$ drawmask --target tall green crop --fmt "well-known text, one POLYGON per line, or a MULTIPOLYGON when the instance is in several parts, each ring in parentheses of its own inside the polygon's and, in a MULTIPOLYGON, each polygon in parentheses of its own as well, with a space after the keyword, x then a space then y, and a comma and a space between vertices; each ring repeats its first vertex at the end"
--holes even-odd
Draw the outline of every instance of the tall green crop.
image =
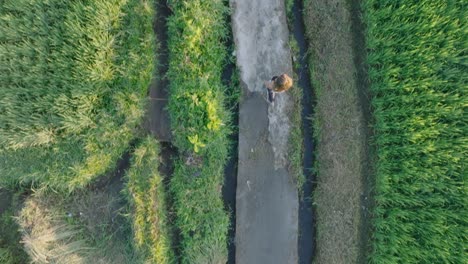
POLYGON ((468 11, 465 1, 388 1, 366 0, 363 6, 367 28, 368 59, 375 119, 375 141, 378 157, 375 196, 376 203, 374 225, 372 263, 465 263, 468 258, 466 251, 468 218, 468 190, 465 182, 466 178, 465 167, 468 147, 466 110, 468 69, 466 61, 468 44, 467 39, 468 28, 466 22, 468 11))
POLYGON ((152 29, 153 8, 150 0, 92 0, 68 1, 58 0, 42 1, 36 0, 26 1, 0 0, 0 183, 10 185, 20 183, 51 186, 62 189, 71 189, 82 186, 110 170, 127 147, 143 114, 146 92, 153 72, 154 40, 152 29))

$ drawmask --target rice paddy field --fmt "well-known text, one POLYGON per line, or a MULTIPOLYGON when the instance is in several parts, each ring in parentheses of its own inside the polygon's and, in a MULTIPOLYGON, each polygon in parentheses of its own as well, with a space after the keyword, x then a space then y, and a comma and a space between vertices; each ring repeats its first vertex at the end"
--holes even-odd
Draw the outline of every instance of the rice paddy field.
POLYGON ((468 215, 467 206, 468 191, 466 184, 465 166, 468 146, 466 137, 467 133, 466 105, 467 91, 466 37, 468 28, 466 22, 468 11, 465 1, 381 1, 363 0, 364 21, 367 25, 367 40, 369 71, 375 120, 375 143, 377 150, 375 197, 376 206, 374 210, 371 263, 465 263, 467 258, 466 247, 468 240, 466 231, 468 215))
POLYGON ((134 137, 143 115, 147 90, 153 74, 155 42, 152 31, 153 8, 150 1, 128 0, 61 1, 57 0, 45 1, 8 1, 0 1, 0 181, 2 185, 11 187, 18 185, 41 187, 45 186, 60 190, 70 191, 87 185, 114 168, 116 163, 134 137))
MULTIPOLYGON (((182 263, 187 264, 234 263, 234 216, 222 192, 227 168, 231 168, 230 176, 236 174, 237 156, 227 165, 237 133, 235 125, 236 106, 241 85, 237 71, 226 77, 226 66, 235 60, 229 20, 232 11, 228 0, 0 0, 0 263, 182 263), (167 102, 173 142, 160 142, 143 126, 147 116, 150 85, 154 79, 167 80, 167 102), (167 20, 157 12, 162 5, 170 10, 167 20), (155 32, 161 27, 163 39, 157 39, 155 32)), ((299 125, 291 132, 289 157, 300 194, 304 184, 314 185, 314 196, 301 198, 313 208, 317 229, 313 242, 314 263, 465 263, 467 258, 468 195, 465 167, 468 146, 466 113, 468 8, 464 1, 288 0, 283 3, 291 23, 295 10, 302 3, 309 58, 299 58, 297 42, 289 42, 296 68, 308 69, 314 91, 313 116, 300 116, 303 94, 300 87, 293 91, 295 108, 294 123, 312 124, 315 135, 314 148, 315 168, 303 168, 303 139, 308 136, 299 125), (362 48, 356 43, 355 28, 358 19, 364 27, 362 48), (361 89, 368 89, 371 108, 361 105, 361 89), (317 174, 317 180, 307 182, 301 171, 317 174), (352 10, 353 4, 362 10, 362 17, 352 10), (373 138, 366 138, 370 122, 373 138), (357 65, 361 54, 365 65, 357 65), (367 75, 369 80, 355 80, 367 75)))

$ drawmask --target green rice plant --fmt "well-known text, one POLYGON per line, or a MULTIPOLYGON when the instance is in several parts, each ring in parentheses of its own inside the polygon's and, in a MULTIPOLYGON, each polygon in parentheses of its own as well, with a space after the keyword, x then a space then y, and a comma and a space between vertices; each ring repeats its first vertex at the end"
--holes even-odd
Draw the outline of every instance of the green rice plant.
POLYGON ((175 263, 174 252, 173 253, 171 233, 166 205, 166 196, 162 178, 158 171, 159 161, 159 146, 155 139, 148 136, 139 145, 135 150, 133 155, 130 169, 126 172, 127 184, 126 192, 130 202, 132 209, 131 217, 133 222, 133 230, 136 247, 142 254, 148 263, 156 263, 160 264, 169 263, 175 263))
POLYGON ((25 1, 0 1, 0 184, 11 186, 18 184, 49 186, 64 190, 71 190, 84 186, 112 169, 133 138, 144 112, 146 93, 153 74, 155 45, 152 29, 153 9, 152 0, 96 0, 64 1, 59 0, 41 1, 37 0, 25 1))
POLYGON ((367 25, 367 40, 369 71, 375 120, 375 141, 378 159, 376 169, 373 251, 370 259, 372 263, 465 263, 468 258, 466 247, 468 240, 466 229, 468 225, 468 190, 466 184, 465 164, 468 150, 466 109, 467 87, 467 65, 466 60, 468 44, 466 38, 468 31, 466 20, 468 10, 465 1, 387 1, 363 0, 364 20, 367 25))
POLYGON ((221 81, 221 73, 227 58, 225 42, 227 37, 226 18, 228 10, 225 1, 219 0, 201 1, 167 1, 174 14, 168 19, 169 41, 169 72, 170 86, 169 109, 175 145, 181 154, 175 164, 175 170, 170 185, 176 216, 176 225, 180 231, 181 238, 180 245, 181 263, 227 263, 227 235, 229 224, 229 219, 221 198, 221 190, 223 183, 223 170, 227 159, 229 142, 228 137, 231 131, 229 123, 229 114, 226 108, 225 88, 221 81))

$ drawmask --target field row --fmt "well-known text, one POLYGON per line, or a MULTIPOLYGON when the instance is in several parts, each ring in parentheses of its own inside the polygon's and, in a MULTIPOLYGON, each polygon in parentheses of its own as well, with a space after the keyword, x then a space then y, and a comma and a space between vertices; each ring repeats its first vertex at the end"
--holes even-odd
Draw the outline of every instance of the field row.
POLYGON ((374 220, 372 263, 462 263, 466 261, 467 192, 464 173, 464 159, 467 155, 466 129, 467 125, 463 110, 466 106, 466 52, 466 19, 468 12, 463 1, 384 1, 366 0, 363 6, 365 13, 364 21, 367 25, 367 37, 369 72, 373 96, 372 103, 375 119, 375 143, 377 150, 375 197, 376 204, 374 220))
POLYGON ((154 69, 154 38, 152 32, 153 11, 150 1, 131 0, 51 1, 32 0, 28 1, 1 1, 0 7, 0 182, 2 186, 14 187, 18 184, 37 187, 47 186, 62 191, 69 191, 84 187, 111 170, 134 138, 145 109, 146 94, 154 69))
MULTIPOLYGON (((141 125, 147 106, 147 91, 156 69, 160 44, 153 33, 153 21, 160 5, 148 0, 34 1, 1 1, 0 10, 0 186, 4 188, 41 188, 38 192, 26 199, 21 210, 4 216, 17 214, 21 238, 25 241, 27 255, 35 262, 64 261, 127 263, 221 263, 227 261, 227 234, 230 221, 220 194, 230 145, 228 137, 231 132, 230 114, 226 109, 226 87, 222 84, 221 75, 228 58, 226 43, 228 9, 225 1, 167 1, 172 13, 167 22, 168 32, 170 96, 169 107, 174 144, 178 152, 174 165, 174 175, 161 175, 158 168, 161 164, 159 143, 144 132, 141 125), (117 163, 126 151, 130 154, 130 163, 124 177, 126 184, 122 186, 109 185, 102 196, 93 192, 92 184, 113 174, 117 163), (114 188, 123 188, 124 196, 117 196, 114 188), (98 208, 106 208, 108 214, 97 213, 98 208), (129 215, 124 220, 120 214, 129 215)), ((0 240, 0 260, 14 262, 24 255, 16 257, 7 241, 0 240)), ((11 221, 5 220, 0 226, 15 226, 11 221)), ((12 230, 12 237, 18 237, 12 230)))

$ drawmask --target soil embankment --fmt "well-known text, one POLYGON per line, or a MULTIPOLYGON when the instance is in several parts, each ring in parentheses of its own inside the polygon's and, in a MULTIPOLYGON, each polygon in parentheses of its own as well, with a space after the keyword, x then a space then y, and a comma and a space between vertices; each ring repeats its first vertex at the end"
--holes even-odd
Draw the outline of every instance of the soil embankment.
POLYGON ((363 251, 366 247, 366 239, 369 199, 370 162, 369 155, 369 105, 365 97, 367 89, 363 41, 363 35, 355 33, 361 29, 357 1, 341 0, 317 0, 306 2, 304 19, 313 69, 312 78, 317 96, 314 120, 315 126, 320 131, 317 135, 317 161, 319 165, 317 179, 317 186, 314 192, 314 201, 317 218, 316 222, 317 230, 315 263, 366 263, 363 251))
POLYGON ((288 162, 287 151, 291 125, 290 119, 292 100, 288 93, 278 95, 273 106, 266 101, 266 93, 263 83, 275 75, 286 73, 292 75, 292 66, 290 50, 288 45, 289 35, 286 20, 284 1, 276 0, 230 0, 233 9, 232 20, 237 62, 240 72, 240 77, 243 90, 239 108, 239 154, 236 203, 236 263, 297 263, 298 259, 297 241, 298 235, 298 194, 296 184, 287 168, 288 162))

